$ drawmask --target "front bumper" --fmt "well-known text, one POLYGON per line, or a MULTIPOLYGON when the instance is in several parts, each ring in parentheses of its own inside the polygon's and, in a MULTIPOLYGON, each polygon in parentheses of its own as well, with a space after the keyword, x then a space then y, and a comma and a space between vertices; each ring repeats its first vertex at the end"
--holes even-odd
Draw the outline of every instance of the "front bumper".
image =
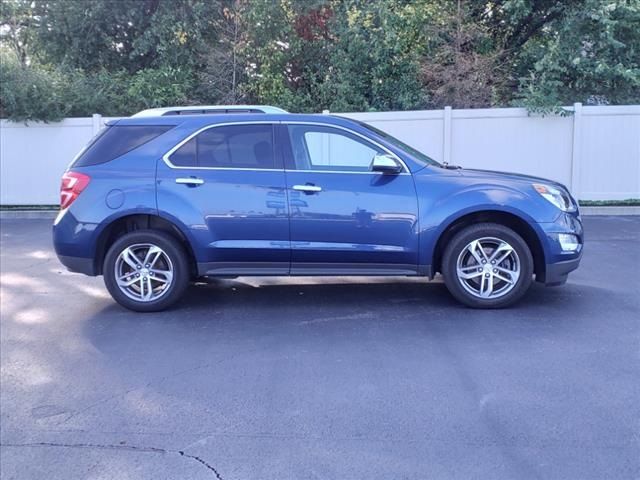
POLYGON ((538 224, 544 230, 544 246, 545 260, 544 271, 536 273, 536 281, 544 283, 547 286, 556 286, 564 284, 567 280, 568 274, 578 268, 582 257, 584 242, 584 233, 581 219, 578 212, 573 213, 562 213, 555 222, 546 224, 538 224), (574 236, 578 241, 578 245, 576 249, 571 251, 564 250, 559 239, 559 234, 568 234, 574 236))

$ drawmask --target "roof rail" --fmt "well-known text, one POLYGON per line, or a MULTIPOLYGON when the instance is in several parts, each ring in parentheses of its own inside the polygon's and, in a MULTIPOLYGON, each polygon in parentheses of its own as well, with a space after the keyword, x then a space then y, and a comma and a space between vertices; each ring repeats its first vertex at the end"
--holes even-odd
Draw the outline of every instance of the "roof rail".
POLYGON ((143 110, 131 116, 134 117, 165 116, 172 115, 190 115, 213 114, 248 113, 289 113, 278 107, 263 105, 215 105, 213 106, 181 106, 158 108, 143 110))

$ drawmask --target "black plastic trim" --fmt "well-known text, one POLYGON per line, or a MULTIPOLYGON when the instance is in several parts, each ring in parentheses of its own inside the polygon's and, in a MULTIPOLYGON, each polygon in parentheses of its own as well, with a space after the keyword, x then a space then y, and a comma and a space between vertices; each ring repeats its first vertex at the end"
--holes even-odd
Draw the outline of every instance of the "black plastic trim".
POLYGON ((205 263, 198 263, 198 275, 202 276, 231 275, 263 276, 278 275, 289 275, 289 262, 207 262, 205 263))
POLYGON ((92 258, 78 257, 58 255, 59 260, 70 272, 79 273, 91 276, 96 276, 97 274, 95 267, 94 261, 92 258))
POLYGON ((545 286, 556 286, 563 285, 567 280, 568 274, 578 268, 581 260, 581 255, 579 258, 551 264, 546 264, 545 273, 544 277, 538 276, 537 275, 536 280, 545 284, 545 286))
POLYGON ((243 275, 250 276, 343 276, 347 275, 360 276, 424 276, 432 278, 432 269, 430 265, 423 265, 419 268, 412 264, 385 264, 363 263, 295 263, 291 265, 287 262, 209 262, 205 263, 198 263, 198 276, 239 276, 243 275))
POLYGON ((300 276, 307 275, 352 275, 356 276, 381 275, 415 276, 418 275, 417 265, 411 264, 388 264, 366 263, 293 263, 291 267, 291 271, 290 275, 296 275, 300 276))

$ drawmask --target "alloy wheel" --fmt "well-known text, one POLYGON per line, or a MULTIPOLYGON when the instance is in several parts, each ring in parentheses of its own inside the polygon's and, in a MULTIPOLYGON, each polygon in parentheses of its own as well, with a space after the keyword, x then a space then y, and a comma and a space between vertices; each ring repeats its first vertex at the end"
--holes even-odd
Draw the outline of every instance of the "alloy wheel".
POLYGON ((506 241, 493 237, 483 237, 469 242, 462 250, 457 258, 456 271, 458 280, 464 289, 473 296, 483 299, 492 299, 502 297, 511 291, 516 285, 520 277, 521 263, 516 250, 506 241))
POLYGON ((168 292, 173 281, 174 269, 171 260, 164 250, 156 245, 149 243, 143 243, 127 246, 118 256, 115 263, 115 279, 120 290, 131 299, 141 302, 150 302, 158 299, 168 292))

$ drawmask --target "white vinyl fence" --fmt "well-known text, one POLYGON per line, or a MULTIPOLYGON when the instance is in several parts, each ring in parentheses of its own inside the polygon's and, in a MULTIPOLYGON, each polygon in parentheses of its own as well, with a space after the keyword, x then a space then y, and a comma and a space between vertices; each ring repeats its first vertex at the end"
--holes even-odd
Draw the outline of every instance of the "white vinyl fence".
MULTIPOLYGON (((640 106, 584 106, 576 103, 571 109, 574 114, 566 116, 529 116, 526 110, 519 108, 455 110, 448 107, 443 110, 426 111, 365 113, 347 113, 342 115, 367 122, 378 128, 386 131, 437 160, 468 167, 523 173, 554 179, 567 185, 576 197, 583 200, 618 200, 640 197, 640 106)), ((0 205, 58 204, 60 176, 75 155, 108 119, 95 115, 88 118, 70 118, 58 123, 15 123, 0 120, 0 205)))

